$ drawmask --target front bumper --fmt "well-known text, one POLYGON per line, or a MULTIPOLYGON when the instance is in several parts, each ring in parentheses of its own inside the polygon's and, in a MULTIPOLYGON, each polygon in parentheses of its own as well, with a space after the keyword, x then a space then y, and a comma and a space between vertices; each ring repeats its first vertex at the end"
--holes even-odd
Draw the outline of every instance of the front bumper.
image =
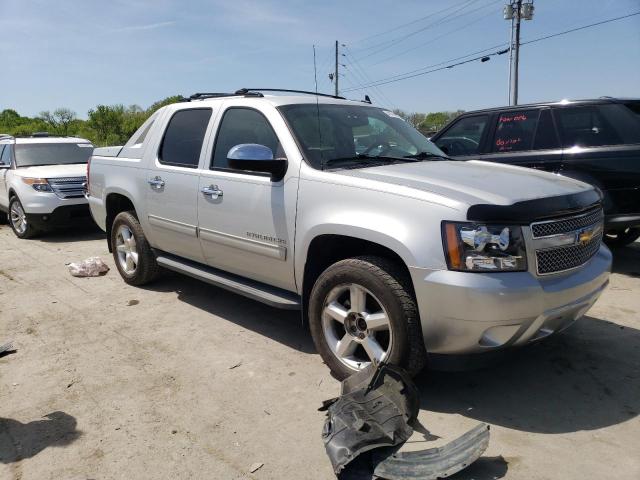
POLYGON ((595 256, 585 265, 575 270, 561 274, 539 277, 529 272, 476 273, 410 268, 419 308, 425 345, 428 353, 433 354, 464 355, 502 349, 506 347, 524 345, 564 329, 586 313, 607 286, 612 257, 611 253, 604 244, 595 256))
POLYGON ((52 212, 43 214, 31 213, 26 214, 28 222, 36 228, 42 230, 52 229, 52 228, 68 226, 78 223, 91 221, 89 207, 86 203, 84 204, 68 205, 55 208, 52 212))

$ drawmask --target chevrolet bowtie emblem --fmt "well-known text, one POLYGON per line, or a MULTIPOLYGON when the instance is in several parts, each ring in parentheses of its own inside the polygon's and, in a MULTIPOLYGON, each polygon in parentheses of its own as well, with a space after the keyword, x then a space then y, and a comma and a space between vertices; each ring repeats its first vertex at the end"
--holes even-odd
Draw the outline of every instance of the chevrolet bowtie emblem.
POLYGON ((581 230, 577 232, 577 238, 576 243, 581 245, 585 245, 591 241, 599 232, 600 228, 599 226, 591 226, 593 227, 588 227, 581 230))

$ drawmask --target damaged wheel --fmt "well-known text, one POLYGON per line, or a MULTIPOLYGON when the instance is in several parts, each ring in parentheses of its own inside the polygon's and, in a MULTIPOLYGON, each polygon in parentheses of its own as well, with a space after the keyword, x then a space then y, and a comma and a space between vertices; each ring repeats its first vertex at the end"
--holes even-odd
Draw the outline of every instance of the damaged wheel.
POLYGON ((384 258, 368 256, 343 260, 327 268, 318 278, 312 290, 309 303, 309 314, 311 334, 317 349, 324 361, 338 378, 342 379, 370 365, 372 361, 383 361, 402 366, 415 375, 424 365, 426 358, 417 309, 407 274, 397 264, 384 258))

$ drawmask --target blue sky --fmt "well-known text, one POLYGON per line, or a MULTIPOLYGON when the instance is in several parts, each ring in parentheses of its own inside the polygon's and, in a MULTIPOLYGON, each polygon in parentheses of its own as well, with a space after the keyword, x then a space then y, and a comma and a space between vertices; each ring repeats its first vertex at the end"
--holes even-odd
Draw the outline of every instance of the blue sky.
MULTIPOLYGON (((317 45, 319 90, 333 90, 326 74, 332 69, 333 42, 337 39, 346 45, 342 83, 345 89, 363 83, 365 76, 377 80, 440 62, 508 41, 510 24, 502 18, 503 0, 354 0, 350 1, 258 0, 0 0, 0 109, 13 108, 25 116, 64 106, 73 109, 82 119, 95 104, 137 104, 145 107, 166 96, 204 91, 229 91, 246 86, 314 89, 312 45, 317 45), (415 21, 445 8, 449 10, 422 20, 415 21), (409 22, 415 23, 383 33, 409 22), (404 40, 398 39, 421 29, 404 40)), ((521 47, 520 103, 539 100, 612 96, 640 96, 640 16, 521 47)), ((507 103, 508 54, 483 63, 477 62, 366 90, 375 102, 409 111, 467 110, 507 103)), ((522 41, 640 10, 640 0, 535 0, 535 20, 523 22, 522 41)), ((348 96, 362 99, 364 91, 351 91, 348 96)))

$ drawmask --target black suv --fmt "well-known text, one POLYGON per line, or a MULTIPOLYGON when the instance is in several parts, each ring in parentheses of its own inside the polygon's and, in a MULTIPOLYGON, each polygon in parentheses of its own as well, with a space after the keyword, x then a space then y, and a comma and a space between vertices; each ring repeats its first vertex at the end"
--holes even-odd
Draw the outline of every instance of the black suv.
POLYGON ((607 97, 593 100, 566 101, 495 108, 465 113, 453 120, 430 139, 449 155, 459 159, 475 159, 505 163, 550 171, 587 182, 600 188, 604 194, 604 206, 606 217, 607 242, 625 246, 640 237, 640 99, 617 99, 607 97))

